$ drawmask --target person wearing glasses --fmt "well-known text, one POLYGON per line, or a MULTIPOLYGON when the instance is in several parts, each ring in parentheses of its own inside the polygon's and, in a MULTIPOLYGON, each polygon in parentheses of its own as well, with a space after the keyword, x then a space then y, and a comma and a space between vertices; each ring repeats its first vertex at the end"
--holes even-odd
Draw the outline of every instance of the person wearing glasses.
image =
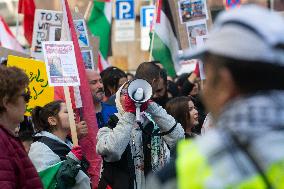
POLYGON ((0 136, 0 188, 13 188, 22 189, 26 188, 33 189, 43 189, 41 181, 35 168, 29 158, 19 138, 15 136, 15 130, 24 119, 24 114, 26 110, 26 104, 29 100, 31 98, 27 89, 29 82, 29 78, 20 68, 13 67, 0 66, 0 136))

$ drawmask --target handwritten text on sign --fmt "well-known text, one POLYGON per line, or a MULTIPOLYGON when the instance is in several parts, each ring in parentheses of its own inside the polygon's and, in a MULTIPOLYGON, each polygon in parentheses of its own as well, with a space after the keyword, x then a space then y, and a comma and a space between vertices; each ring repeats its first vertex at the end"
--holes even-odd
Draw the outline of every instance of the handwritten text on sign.
POLYGON ((31 94, 30 102, 28 104, 26 112, 26 115, 30 116, 32 111, 35 106, 43 106, 48 103, 54 100, 54 88, 48 85, 48 81, 45 64, 44 62, 38 61, 32 59, 19 57, 10 55, 9 57, 8 55, 8 66, 15 66, 24 70, 28 76, 30 81, 29 87, 31 94))
POLYGON ((32 52, 32 56, 38 59, 39 59, 43 60, 42 47, 42 41, 56 41, 60 40, 61 32, 61 27, 62 13, 58 11, 47 10, 37 9, 35 13, 34 29, 33 34, 33 38, 31 50, 32 52))

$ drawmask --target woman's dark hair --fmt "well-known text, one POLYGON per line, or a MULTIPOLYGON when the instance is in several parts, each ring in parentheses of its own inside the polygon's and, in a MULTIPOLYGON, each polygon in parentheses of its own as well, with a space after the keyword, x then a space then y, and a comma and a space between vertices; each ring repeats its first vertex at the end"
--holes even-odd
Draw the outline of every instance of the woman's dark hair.
POLYGON ((30 118, 31 117, 24 116, 24 121, 20 123, 20 127, 18 135, 21 141, 32 141, 33 139, 34 131, 32 122, 30 118))
POLYGON ((127 72, 129 73, 126 73, 128 79, 128 76, 132 77, 133 80, 134 78, 134 74, 127 72))
MULTIPOLYGON (((241 60, 214 55, 206 52, 204 61, 205 65, 210 64, 214 65, 215 72, 217 73, 219 69, 223 67, 227 68, 230 72, 236 85, 243 94, 253 93, 258 91, 273 90, 284 90, 284 66, 279 66, 275 64, 257 61, 251 61, 241 60)), ((215 79, 214 83, 218 82, 217 74, 215 79)))
POLYGON ((45 131, 51 132, 53 129, 50 125, 48 121, 48 118, 53 116, 57 118, 58 118, 58 114, 61 109, 61 103, 65 103, 63 101, 59 100, 55 101, 54 101, 47 104, 43 107, 36 106, 33 110, 32 113, 32 121, 34 125, 36 132, 45 131))
POLYGON ((151 62, 144 62, 139 65, 136 71, 135 78, 138 79, 143 79, 147 81, 148 83, 152 83, 153 80, 156 79, 158 80, 161 76, 160 77, 161 68, 157 65, 156 64, 157 61, 153 61, 151 62))
POLYGON ((168 114, 169 114, 174 117, 176 121, 180 123, 184 129, 185 131, 189 124, 190 115, 189 112, 189 107, 188 102, 193 100, 192 99, 192 98, 188 96, 184 96, 180 97, 177 97, 172 99, 166 103, 166 107, 165 108, 168 114))
POLYGON ((167 91, 169 94, 170 92, 173 98, 174 98, 178 96, 179 95, 179 91, 177 85, 172 81, 167 81, 167 91))
POLYGON ((5 96, 8 97, 8 101, 10 102, 14 102, 19 96, 20 91, 24 89, 28 86, 29 82, 29 78, 23 70, 16 67, 12 67, 0 66, 0 114, 6 111, 6 110, 3 104, 3 100, 5 96))
POLYGON ((181 91, 182 88, 184 83, 188 78, 190 75, 190 73, 185 73, 181 74, 181 75, 177 77, 176 84, 180 91, 181 91))
POLYGON ((119 82, 120 78, 127 78, 127 76, 125 72, 120 69, 116 67, 108 67, 108 68, 102 71, 101 74, 100 73, 104 85, 105 93, 106 96, 109 97, 113 94, 111 92, 108 87, 113 88, 117 91, 119 87, 119 82))

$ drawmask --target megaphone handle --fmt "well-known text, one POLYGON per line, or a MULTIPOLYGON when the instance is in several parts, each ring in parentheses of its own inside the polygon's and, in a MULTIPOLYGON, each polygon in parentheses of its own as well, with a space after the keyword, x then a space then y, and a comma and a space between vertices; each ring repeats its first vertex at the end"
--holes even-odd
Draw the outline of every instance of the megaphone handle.
POLYGON ((140 110, 140 108, 141 104, 137 103, 135 103, 136 109, 136 121, 139 122, 141 121, 140 110))

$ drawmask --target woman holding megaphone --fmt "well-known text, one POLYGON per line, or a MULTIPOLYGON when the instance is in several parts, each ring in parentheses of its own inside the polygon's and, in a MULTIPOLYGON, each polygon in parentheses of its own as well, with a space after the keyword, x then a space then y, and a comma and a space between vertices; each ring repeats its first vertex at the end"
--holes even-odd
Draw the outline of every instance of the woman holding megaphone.
POLYGON ((109 188, 116 189, 126 189, 130 188, 145 189, 145 177, 149 172, 158 170, 168 162, 170 157, 170 150, 176 143, 180 139, 184 137, 184 131, 181 125, 160 106, 153 101, 149 100, 152 95, 152 89, 150 84, 146 80, 138 79, 133 81, 126 83, 120 87, 116 94, 116 105, 118 110, 117 114, 111 117, 107 125, 99 130, 97 137, 97 153, 103 157, 103 169, 98 188, 101 189, 109 188))

